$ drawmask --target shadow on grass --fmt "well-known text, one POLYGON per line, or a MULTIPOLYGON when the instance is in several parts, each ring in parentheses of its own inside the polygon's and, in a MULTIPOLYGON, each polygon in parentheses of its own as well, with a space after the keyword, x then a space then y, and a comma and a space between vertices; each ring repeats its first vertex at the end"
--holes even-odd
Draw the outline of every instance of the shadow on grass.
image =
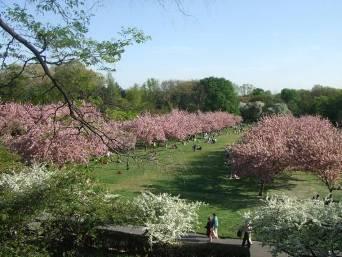
MULTIPOLYGON (((244 178, 237 180, 229 180, 228 177, 229 172, 227 168, 224 164, 224 158, 223 151, 213 151, 205 154, 200 154, 193 161, 184 166, 178 168, 176 176, 171 180, 166 181, 160 180, 152 185, 145 186, 147 189, 154 193, 167 192, 175 195, 179 195, 183 198, 191 200, 205 202, 220 208, 228 209, 234 211, 240 210, 244 208, 251 208, 260 205, 260 197, 257 196, 258 192, 258 183, 255 179, 249 178, 244 178)), ((290 189, 295 185, 288 182, 295 179, 288 175, 280 176, 273 184, 266 186, 266 189, 290 189)))

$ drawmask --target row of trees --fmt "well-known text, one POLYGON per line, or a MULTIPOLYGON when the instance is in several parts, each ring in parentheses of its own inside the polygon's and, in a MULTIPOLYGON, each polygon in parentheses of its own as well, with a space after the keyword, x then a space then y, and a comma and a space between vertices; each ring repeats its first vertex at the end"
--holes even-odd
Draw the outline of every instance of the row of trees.
MULTIPOLYGON (((105 77, 102 74, 95 72, 79 62, 72 62, 67 64, 51 67, 51 72, 56 80, 63 84, 66 93, 70 99, 87 101, 92 103, 99 107, 102 112, 106 112, 115 118, 118 114, 117 110, 129 110, 133 112, 147 111, 156 112, 167 112, 175 108, 191 111, 214 111, 218 110, 227 111, 233 113, 238 113, 239 103, 238 97, 232 83, 225 79, 212 77, 203 79, 199 81, 165 81, 161 83, 154 79, 149 79, 141 86, 136 85, 126 90, 122 89, 114 80, 110 73, 105 77)), ((63 97, 57 89, 52 87, 52 83, 48 78, 44 77, 44 71, 39 65, 28 65, 28 66, 20 76, 12 81, 12 87, 0 87, 0 96, 3 101, 8 101, 27 102, 37 104, 47 104, 56 103, 62 101, 63 97)), ((10 65, 6 69, 2 69, 0 73, 0 85, 8 83, 13 78, 13 74, 19 73, 22 67, 15 65, 10 65)))
POLYGON ((282 99, 288 106, 292 113, 297 116, 308 114, 312 115, 317 114, 327 118, 335 124, 341 127, 342 121, 342 89, 338 89, 329 87, 324 87, 320 85, 316 85, 310 90, 305 90, 283 89, 280 95, 282 99))
MULTIPOLYGON (((80 62, 72 62, 67 64, 51 67, 52 74, 64 87, 67 94, 71 99, 90 102, 95 105, 103 112, 115 119, 129 119, 135 117, 140 111, 148 111, 153 113, 168 112, 175 108, 192 112, 199 111, 215 111, 220 110, 232 113, 240 113, 246 122, 255 122, 263 116, 268 114, 291 113, 297 116, 318 114, 329 119, 335 124, 342 122, 342 90, 318 85, 309 90, 284 89, 278 94, 273 94, 260 88, 255 88, 251 85, 246 84, 239 86, 223 78, 208 77, 201 80, 185 81, 172 80, 159 82, 155 79, 149 79, 140 86, 136 85, 124 90, 113 78, 110 73, 105 76, 88 68, 80 62)), ((64 98, 57 89, 52 87, 52 82, 44 76, 44 71, 40 66, 31 64, 27 66, 24 72, 17 78, 13 80, 11 87, 0 87, 0 96, 3 101, 27 102, 37 104, 47 104, 61 102, 64 98)), ((5 84, 12 79, 14 74, 20 72, 21 66, 11 65, 0 71, 0 84, 5 84)))
POLYGON ((305 115, 320 115, 327 118, 337 126, 342 123, 342 89, 326 87, 319 85, 314 86, 311 90, 295 89, 284 89, 278 94, 273 94, 269 91, 266 91, 260 88, 255 88, 251 85, 244 85, 240 87, 241 93, 240 102, 240 112, 245 121, 255 122, 263 116, 268 114, 291 113, 297 117, 305 115))
POLYGON ((103 155, 110 151, 123 152, 134 148, 138 141, 146 146, 158 142, 163 142, 170 139, 182 141, 200 133, 217 131, 238 124, 241 120, 240 116, 235 116, 226 112, 189 113, 185 111, 179 111, 175 110, 165 115, 153 115, 146 113, 132 120, 123 122, 116 122, 103 116, 94 106, 84 104, 79 107, 81 117, 88 121, 90 128, 70 117, 70 110, 64 105, 49 105, 37 106, 29 104, 6 103, 0 106, 0 136, 3 143, 13 150, 18 152, 27 160, 52 161, 61 165, 68 162, 87 162, 90 158, 103 155))
POLYGON ((296 118, 292 116, 273 116, 264 118, 243 136, 241 141, 232 147, 230 157, 233 171, 241 176, 252 176, 258 178, 261 185, 259 195, 261 195, 265 184, 271 182, 275 176, 287 170, 301 170, 314 172, 321 178, 331 193, 334 189, 338 189, 342 170, 342 133, 327 120, 312 116, 304 116, 300 118, 296 118))

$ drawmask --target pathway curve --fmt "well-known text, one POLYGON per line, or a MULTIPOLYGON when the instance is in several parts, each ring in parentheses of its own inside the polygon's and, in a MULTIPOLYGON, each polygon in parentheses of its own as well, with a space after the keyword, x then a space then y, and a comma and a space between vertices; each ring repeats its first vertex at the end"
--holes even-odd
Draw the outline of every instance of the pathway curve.
MULTIPOLYGON (((270 252, 270 248, 265 246, 264 248, 261 243, 256 241, 253 241, 253 245, 251 246, 250 251, 251 257, 272 257, 272 255, 270 252)), ((200 243, 198 244, 208 243, 208 238, 204 235, 192 233, 191 233, 187 236, 183 238, 182 237, 182 242, 189 243, 200 243)), ((223 244, 236 245, 240 246, 242 241, 243 240, 237 239, 214 239, 212 243, 219 244, 223 244)), ((282 254, 277 256, 281 257, 288 257, 288 255, 284 254, 282 254)))
MULTIPOLYGON (((99 229, 113 232, 117 232, 126 234, 139 235, 143 235, 145 231, 144 227, 128 226, 102 226, 104 227, 99 227, 99 229)), ((269 247, 263 247, 260 242, 254 241, 252 247, 251 245, 250 251, 251 257, 272 257, 269 247)), ((186 236, 182 237, 181 241, 186 244, 209 244, 208 239, 205 235, 198 234, 194 233, 190 233, 186 236)), ((214 239, 211 244, 223 244, 240 246, 242 241, 239 239, 214 239)), ((289 257, 285 254, 282 254, 278 257, 289 257)))

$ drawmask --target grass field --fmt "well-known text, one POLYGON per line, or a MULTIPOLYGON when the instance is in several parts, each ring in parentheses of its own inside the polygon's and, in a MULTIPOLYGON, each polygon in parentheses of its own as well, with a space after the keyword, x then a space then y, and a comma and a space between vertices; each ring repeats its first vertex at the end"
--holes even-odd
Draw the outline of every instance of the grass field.
MULTIPOLYGON (((121 157, 121 164, 115 161, 107 164, 92 162, 89 166, 101 183, 111 191, 129 198, 142 191, 147 190, 155 193, 166 192, 180 196, 185 199, 201 201, 208 204, 200 209, 201 224, 198 228, 198 232, 203 233, 207 217, 214 212, 218 215, 220 223, 219 234, 223 237, 236 237, 236 231, 242 220, 241 213, 247 210, 262 205, 261 199, 257 196, 258 186, 254 179, 228 180, 228 171, 224 164, 223 150, 225 145, 235 142, 240 136, 229 131, 219 136, 217 144, 209 144, 199 141, 202 147, 201 151, 192 152, 192 144, 177 144, 178 149, 166 149, 162 146, 156 150, 157 154, 153 156, 152 151, 138 150, 135 155, 137 160, 130 160, 128 170, 125 157, 121 157)), ((309 198, 316 194, 325 195, 329 192, 318 178, 311 174, 300 172, 294 172, 290 174, 286 174, 276 179, 272 185, 266 187, 266 194, 284 193, 302 198, 309 198)), ((342 199, 342 192, 334 192, 334 198, 342 199)))
POLYGON ((17 155, 9 152, 4 146, 0 144, 0 173, 4 171, 19 169, 19 168, 23 167, 23 162, 22 164, 20 156, 17 155))
MULTIPOLYGON (((217 137, 217 144, 209 144, 199 141, 202 147, 201 151, 192 152, 192 144, 185 145, 177 143, 178 149, 167 149, 163 147, 156 148, 156 155, 150 150, 139 149, 134 154, 135 159, 129 158, 128 168, 125 156, 121 157, 119 163, 114 156, 113 161, 106 164, 102 162, 91 162, 88 166, 100 183, 111 191, 120 194, 124 197, 131 198, 139 192, 147 190, 157 193, 166 192, 180 196, 185 199, 201 201, 207 203, 200 211, 200 219, 201 223, 196 232, 205 233, 204 226, 208 216, 214 212, 218 215, 220 223, 219 233, 221 237, 235 237, 236 231, 242 220, 241 214, 246 210, 262 205, 261 198, 257 196, 258 190, 258 184, 252 179, 228 180, 229 171, 224 164, 223 148, 227 144, 234 143, 240 136, 229 131, 217 137)), ((266 186, 266 194, 278 194, 282 193, 303 198, 309 198, 318 193, 323 196, 328 193, 327 189, 317 177, 308 173, 294 172, 290 174, 285 174, 277 178, 272 185, 266 186)), ((0 171, 15 169, 23 166, 18 156, 7 151, 4 147, 0 145, 0 171)), ((342 191, 334 191, 334 199, 342 200, 342 191)))

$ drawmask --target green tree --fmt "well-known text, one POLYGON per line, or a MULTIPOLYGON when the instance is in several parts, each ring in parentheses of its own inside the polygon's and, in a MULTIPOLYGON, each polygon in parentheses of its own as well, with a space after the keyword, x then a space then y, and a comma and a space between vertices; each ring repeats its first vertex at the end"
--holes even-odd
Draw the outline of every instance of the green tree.
POLYGON ((125 91, 125 98, 127 101, 129 105, 129 109, 134 110, 138 110, 143 111, 144 109, 144 91, 137 84, 132 87, 126 90, 125 91))
POLYGON ((223 78, 208 77, 210 78, 205 78, 201 80, 198 85, 198 89, 204 92, 205 98, 203 103, 201 106, 201 110, 206 111, 214 111, 218 110, 227 111, 233 113, 239 113, 239 100, 237 95, 234 89, 232 82, 223 78))
POLYGON ((105 112, 109 109, 120 109, 125 107, 125 101, 122 96, 123 89, 119 86, 119 85, 114 79, 111 73, 108 73, 105 80, 104 84, 105 85, 99 88, 97 93, 96 91, 96 95, 101 98, 102 102, 102 103, 100 107, 101 111, 105 112))
POLYGON ((91 97, 96 97, 96 92, 99 88, 104 87, 104 79, 102 75, 91 70, 92 69, 87 69, 85 65, 79 62, 70 62, 70 63, 55 67, 54 78, 64 85, 65 90, 69 97, 73 99, 82 100, 87 100, 89 101, 91 97))
POLYGON ((286 103, 288 103, 292 101, 298 101, 299 96, 298 95, 298 91, 294 89, 291 89, 285 88, 281 90, 281 99, 286 103))
POLYGON ((240 86, 239 91, 240 95, 243 96, 250 95, 254 89, 255 87, 251 84, 242 84, 244 85, 240 86))
MULTIPOLYGON (((69 108, 71 117, 72 117, 80 122, 92 131, 96 133, 96 129, 86 122, 71 98, 68 94, 66 86, 58 79, 54 75, 50 68, 52 66, 58 66, 77 61, 86 65, 91 65, 103 70, 113 70, 114 64, 119 61, 126 47, 134 43, 141 43, 148 39, 142 32, 134 28, 127 28, 122 30, 120 34, 120 39, 99 41, 92 38, 88 37, 88 28, 93 15, 91 11, 94 3, 90 1, 70 0, 31 0, 27 1, 5 1, 0 17, 0 27, 2 34, 0 41, 1 70, 14 62, 21 65, 21 69, 6 80, 1 82, 0 87, 11 87, 15 86, 14 81, 23 74, 29 64, 39 64, 42 68, 44 72, 43 77, 45 76, 51 80, 51 87, 57 90, 69 108), (56 22, 47 22, 46 17, 54 17, 56 22)), ((47 91, 51 93, 52 89, 47 91)))
POLYGON ((321 115, 328 118, 336 125, 340 127, 342 126, 342 90, 335 92, 335 95, 328 97, 330 96, 324 96, 316 97, 314 103, 314 107, 316 112, 321 115))
POLYGON ((181 109, 189 111, 196 111, 200 109, 201 107, 200 98, 201 100, 201 92, 198 88, 198 81, 197 81, 191 80, 193 81, 178 81, 177 85, 176 85, 170 93, 173 104, 173 106, 178 107, 176 108, 181 109))
POLYGON ((144 94, 143 99, 144 97, 145 106, 144 108, 149 111, 152 111, 156 109, 160 109, 162 108, 162 104, 160 100, 160 94, 161 90, 160 89, 160 85, 158 80, 153 78, 150 78, 142 85, 141 89, 142 89, 144 94))
POLYGON ((240 106, 240 112, 244 122, 254 122, 258 121, 261 117, 263 113, 263 109, 265 105, 263 102, 259 101, 255 101, 255 102, 242 103, 241 101, 240 106))

